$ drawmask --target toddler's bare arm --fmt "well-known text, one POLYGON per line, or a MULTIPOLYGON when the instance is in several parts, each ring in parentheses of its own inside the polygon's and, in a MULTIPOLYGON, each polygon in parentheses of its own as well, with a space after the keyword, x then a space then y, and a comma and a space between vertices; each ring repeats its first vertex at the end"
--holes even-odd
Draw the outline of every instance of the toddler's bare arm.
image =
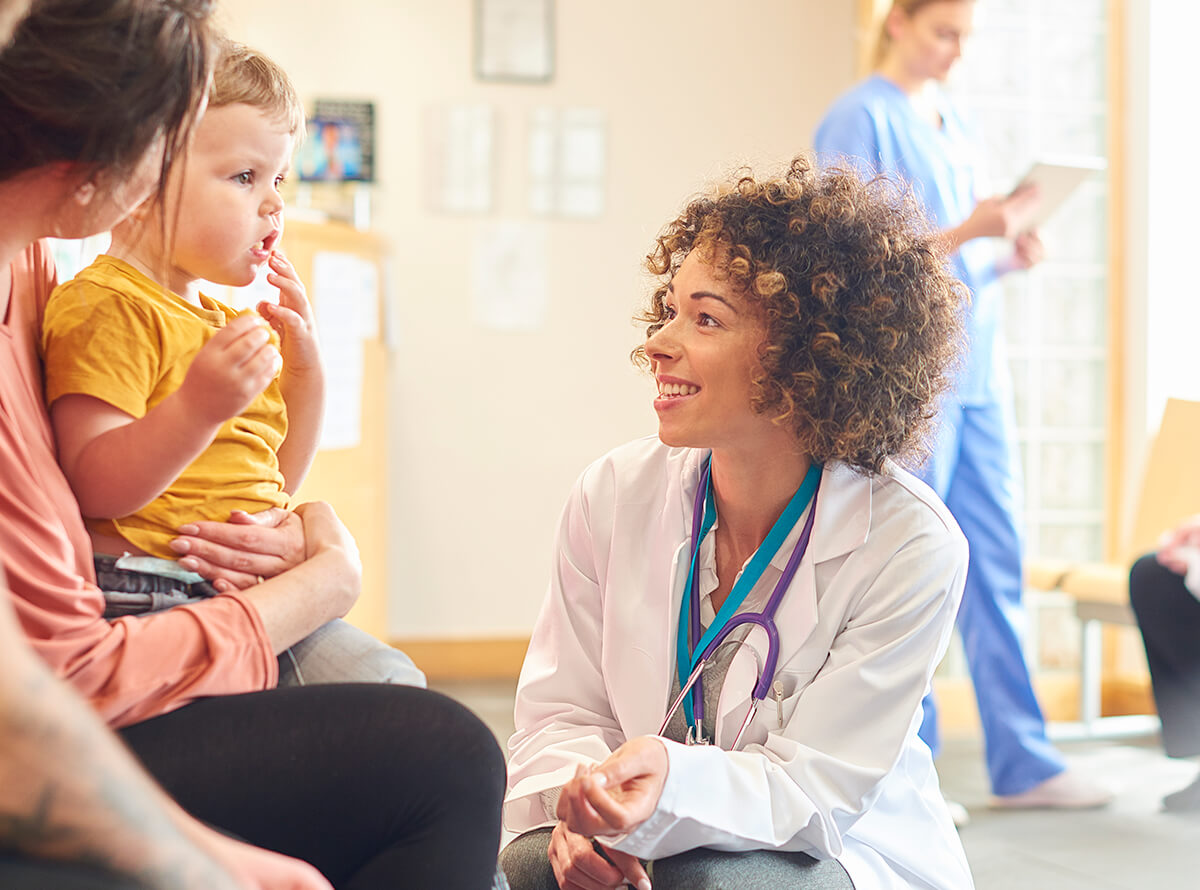
POLYGON ((279 370, 280 359, 261 320, 249 315, 235 319, 212 338, 196 356, 182 386, 139 419, 95 397, 76 394, 61 396, 50 408, 57 443, 59 461, 86 517, 115 518, 135 513, 167 489, 182 472, 211 442, 224 421, 240 413, 266 386, 279 370))

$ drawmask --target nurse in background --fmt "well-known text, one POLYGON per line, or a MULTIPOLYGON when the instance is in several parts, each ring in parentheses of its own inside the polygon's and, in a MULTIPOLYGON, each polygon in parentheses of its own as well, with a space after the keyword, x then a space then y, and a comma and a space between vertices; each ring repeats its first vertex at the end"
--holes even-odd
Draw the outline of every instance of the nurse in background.
POLYGON ((929 488, 892 461, 919 444, 957 344, 963 289, 950 275, 934 233, 926 231, 916 202, 892 182, 865 184, 850 170, 817 170, 801 157, 779 178, 742 177, 691 203, 662 231, 647 264, 659 280, 644 314, 648 337, 635 355, 655 375, 658 434, 618 447, 583 471, 563 511, 547 595, 531 639, 517 692, 504 823, 519 836, 501 856, 513 890, 592 890, 616 887, 843 890, 970 890, 971 875, 938 786, 929 748, 917 738, 922 699, 950 638, 966 571, 966 544, 948 511, 929 488), (697 656, 728 627, 731 632, 702 670, 703 694, 672 708, 697 667, 697 656), (773 613, 777 643, 760 626, 738 620, 773 613), (751 695, 761 674, 766 698, 749 721, 751 695))
MULTIPOLYGON (((982 721, 988 769, 997 806, 1086 808, 1107 804, 1112 793, 1065 769, 1064 760, 1047 740, 1043 715, 1035 698, 1022 647, 1022 544, 1017 522, 1019 471, 1016 461, 1010 385, 999 331, 1002 295, 995 281, 1008 272, 1029 268, 1041 259, 1042 245, 1034 232, 1022 230, 1038 202, 1035 190, 979 199, 972 159, 974 152, 964 121, 941 88, 972 29, 974 0, 895 0, 885 19, 877 46, 875 72, 836 101, 816 131, 815 148, 825 163, 852 158, 866 170, 897 174, 912 183, 952 255, 955 274, 971 289, 972 303, 967 316, 968 349, 957 375, 955 393, 942 404, 934 451, 920 473, 948 505, 970 544, 970 561, 962 607, 958 619, 982 721), (998 254, 995 239, 1008 248, 998 254)), ((921 736, 936 754, 940 743, 933 697, 927 698, 921 736)), ((956 823, 966 822, 966 810, 955 804, 956 823)))

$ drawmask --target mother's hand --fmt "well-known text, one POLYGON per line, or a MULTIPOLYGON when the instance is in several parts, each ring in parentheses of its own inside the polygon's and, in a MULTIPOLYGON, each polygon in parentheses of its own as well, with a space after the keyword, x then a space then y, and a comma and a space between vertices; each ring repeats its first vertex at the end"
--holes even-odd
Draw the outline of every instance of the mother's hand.
POLYGON ((200 521, 180 526, 180 536, 169 545, 180 557, 180 565, 213 581, 215 587, 223 592, 250 587, 267 577, 273 577, 303 562, 307 554, 302 519, 294 513, 280 508, 273 508, 256 514, 234 511, 227 522, 200 521))

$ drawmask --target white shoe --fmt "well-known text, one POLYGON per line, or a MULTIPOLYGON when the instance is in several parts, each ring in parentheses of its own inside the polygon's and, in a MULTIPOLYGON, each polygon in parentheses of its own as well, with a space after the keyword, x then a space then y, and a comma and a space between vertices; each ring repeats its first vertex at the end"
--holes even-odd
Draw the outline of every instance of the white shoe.
POLYGON ((966 807, 959 802, 946 798, 945 803, 948 811, 956 828, 961 829, 970 823, 970 816, 966 807))
POLYGON ((1000 808, 1025 809, 1093 809, 1108 805, 1115 797, 1110 789, 1070 770, 1064 770, 1026 791, 1009 795, 998 795, 993 798, 992 806, 1000 808))

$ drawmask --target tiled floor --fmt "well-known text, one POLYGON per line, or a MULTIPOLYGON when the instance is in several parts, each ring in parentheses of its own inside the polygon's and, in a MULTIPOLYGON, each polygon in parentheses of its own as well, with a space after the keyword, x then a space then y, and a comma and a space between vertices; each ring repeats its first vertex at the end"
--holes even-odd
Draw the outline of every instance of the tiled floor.
MULTIPOLYGON (((1185 890, 1200 890, 1200 817, 1169 816, 1158 811, 1162 795, 1185 785, 1195 776, 1196 764, 1165 759, 1152 739, 1142 743, 1074 743, 1061 746, 1072 766, 1096 775, 1117 790, 1117 801, 1105 810, 1072 813, 995 811, 988 808, 987 784, 978 741, 969 739, 950 741, 938 764, 946 794, 969 807, 973 821, 960 833, 975 876, 977 890, 1185 890)), ((512 730, 512 682, 436 685, 472 707, 504 742, 512 730)))

